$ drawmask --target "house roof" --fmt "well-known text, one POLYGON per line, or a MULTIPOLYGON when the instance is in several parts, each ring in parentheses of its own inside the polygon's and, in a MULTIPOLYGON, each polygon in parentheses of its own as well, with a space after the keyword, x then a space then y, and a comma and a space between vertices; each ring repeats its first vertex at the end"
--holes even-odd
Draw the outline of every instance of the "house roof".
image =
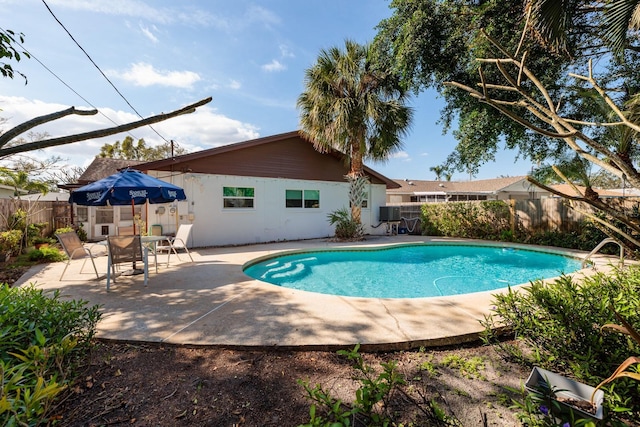
MULTIPOLYGON (((400 187, 386 190, 391 194, 491 194, 507 190, 507 188, 516 184, 520 184, 526 180, 526 176, 517 176, 515 177, 510 177, 480 180, 470 181, 441 181, 403 180, 394 180, 400 187)), ((521 191, 525 188, 529 189, 529 185, 518 189, 521 191)))
MULTIPOLYGON (((16 191, 15 187, 8 185, 0 184, 0 189, 5 190, 6 190, 9 192, 15 193, 16 191)), ((27 194, 28 192, 27 190, 23 189, 17 189, 17 192, 20 194, 27 194)))
POLYGON ((75 183, 69 183, 59 184, 58 188, 72 191, 73 190, 116 173, 120 170, 128 167, 132 167, 143 163, 142 161, 136 160, 119 159, 95 157, 93 161, 81 175, 75 183))
MULTIPOLYGON (((315 150, 312 143, 303 137, 299 131, 285 133, 231 144, 165 159, 137 165, 136 168, 144 171, 159 170, 183 173, 191 172, 229 175, 337 181, 344 181, 344 176, 348 172, 343 154, 333 149, 323 154, 315 150)), ((388 188, 395 188, 399 185, 392 180, 365 166, 364 171, 373 183, 383 183, 388 188)))
POLYGON ((78 179, 78 184, 84 185, 101 179, 116 173, 121 169, 145 163, 143 161, 135 160, 119 159, 96 157, 83 173, 78 179))

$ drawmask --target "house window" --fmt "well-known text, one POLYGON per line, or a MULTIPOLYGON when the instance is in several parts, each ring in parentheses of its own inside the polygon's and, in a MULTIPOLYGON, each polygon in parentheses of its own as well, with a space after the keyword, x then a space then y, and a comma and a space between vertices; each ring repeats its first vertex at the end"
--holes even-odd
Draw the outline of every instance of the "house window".
POLYGON ((304 207, 307 208, 318 208, 320 207, 320 203, 319 190, 304 190, 304 207))
MULTIPOLYGON (((128 206, 120 206, 120 221, 132 221, 133 219, 132 210, 130 205, 126 205, 128 206)), ((135 206, 135 215, 139 217, 141 217, 141 206, 135 206)))
POLYGON ((254 208, 254 188, 246 187, 223 187, 223 204, 224 208, 254 208))
POLYGON ((114 215, 112 207, 96 207, 96 224, 110 224, 114 222, 114 215))
POLYGON ((77 206, 76 211, 76 218, 77 222, 88 222, 88 207, 86 206, 77 206))
POLYGON ((320 203, 319 190, 286 190, 286 204, 285 204, 287 208, 320 208, 320 203))
POLYGON ((303 205, 303 190, 286 190, 286 208, 301 208, 303 205))

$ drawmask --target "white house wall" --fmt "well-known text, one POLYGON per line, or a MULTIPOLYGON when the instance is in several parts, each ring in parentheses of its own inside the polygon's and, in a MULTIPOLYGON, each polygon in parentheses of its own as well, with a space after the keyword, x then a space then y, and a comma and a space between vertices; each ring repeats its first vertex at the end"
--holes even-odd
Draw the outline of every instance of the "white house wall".
MULTIPOLYGON (((334 227, 330 225, 327 218, 328 214, 342 208, 348 208, 348 183, 219 175, 189 173, 176 175, 171 178, 167 177, 168 172, 151 170, 150 174, 184 188, 188 201, 165 206, 165 213, 157 213, 159 205, 148 205, 147 225, 160 224, 165 234, 174 233, 180 223, 194 223, 189 246, 196 247, 249 244, 275 241, 330 237, 334 235, 334 227), (223 208, 223 187, 250 187, 255 189, 254 208, 245 209, 233 208, 223 208), (285 208, 285 193, 287 189, 306 190, 320 190, 320 208, 285 208)), ((366 233, 379 234, 383 232, 384 227, 373 229, 370 224, 377 224, 379 207, 385 205, 386 190, 384 185, 370 185, 368 208, 362 210, 362 220, 366 233)))

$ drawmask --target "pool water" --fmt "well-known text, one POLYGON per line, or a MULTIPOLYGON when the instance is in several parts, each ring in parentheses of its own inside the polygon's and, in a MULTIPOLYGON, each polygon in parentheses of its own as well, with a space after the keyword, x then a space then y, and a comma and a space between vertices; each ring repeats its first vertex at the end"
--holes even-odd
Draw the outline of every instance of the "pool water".
POLYGON ((410 298, 465 294, 498 289, 539 279, 550 278, 574 272, 581 268, 581 262, 577 259, 555 254, 519 249, 487 246, 418 244, 369 249, 357 249, 304 252, 279 256, 249 265, 244 271, 250 277, 279 286, 301 290, 343 296, 378 298, 410 298))

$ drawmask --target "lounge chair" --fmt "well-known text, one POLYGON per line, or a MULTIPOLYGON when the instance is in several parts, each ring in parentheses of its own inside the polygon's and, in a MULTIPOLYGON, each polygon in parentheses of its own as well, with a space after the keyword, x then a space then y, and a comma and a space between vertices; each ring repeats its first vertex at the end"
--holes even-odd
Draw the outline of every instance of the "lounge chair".
POLYGON ((92 246, 85 246, 75 231, 60 233, 55 235, 59 241, 68 258, 67 262, 59 280, 61 281, 71 261, 75 259, 83 259, 83 263, 80 270, 81 275, 86 263, 87 259, 90 259, 94 269, 97 279, 101 278, 97 270, 94 259, 97 256, 91 252, 92 246))
POLYGON ((192 262, 194 261, 187 247, 187 243, 191 234, 192 224, 181 224, 178 229, 175 237, 170 237, 166 240, 167 244, 158 244, 156 247, 156 251, 168 251, 167 267, 169 263, 171 253, 172 251, 181 262, 181 260, 177 251, 178 250, 185 250, 192 262))

